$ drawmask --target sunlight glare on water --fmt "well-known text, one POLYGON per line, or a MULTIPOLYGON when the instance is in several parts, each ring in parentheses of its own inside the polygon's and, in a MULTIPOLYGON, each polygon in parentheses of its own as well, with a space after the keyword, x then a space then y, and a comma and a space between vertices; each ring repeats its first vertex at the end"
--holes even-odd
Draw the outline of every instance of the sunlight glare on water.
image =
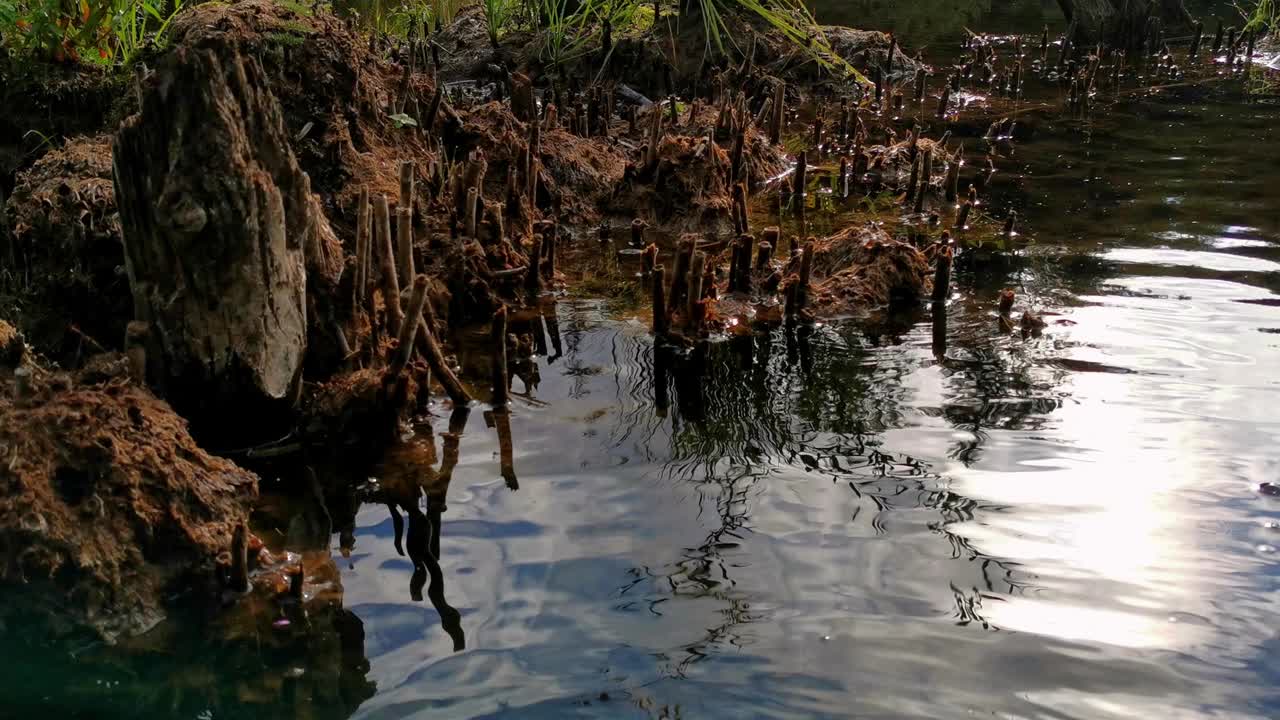
MULTIPOLYGON (((1015 209, 1030 246, 997 261, 957 260, 942 345, 923 310, 729 338, 691 349, 655 348, 644 317, 606 300, 556 300, 534 319, 512 317, 510 331, 535 335, 539 381, 533 388, 517 381, 509 419, 478 403, 466 416, 438 401, 416 442, 425 460, 386 465, 374 485, 391 486, 393 475, 430 487, 426 509, 411 507, 407 540, 386 502, 335 508, 331 557, 340 572, 346 639, 341 670, 377 687, 350 707, 310 707, 313 717, 692 718, 1280 718, 1280 488, 1280 413, 1280 103, 1234 82, 1126 96, 1087 119, 1047 113, 995 154, 998 171, 981 201, 993 214, 1015 209), (1016 291, 1015 319, 1027 310, 1045 322, 1041 331, 1000 330, 995 306, 1005 287, 1016 291), (414 541, 430 549, 428 562, 401 547, 414 541), (510 420, 510 454, 499 440, 510 420)), ((945 59, 968 28, 1032 34, 1061 19, 1055 2, 854 2, 820 3, 823 20, 896 29, 905 45, 945 59)), ((313 656, 269 657, 265 650, 238 664, 221 657, 195 658, 192 685, 234 695, 240 688, 226 678, 313 656)), ((145 686, 155 667, 95 673, 96 691, 122 677, 145 686)), ((196 693, 157 688, 157 706, 187 709, 196 693)), ((970 161, 979 167, 978 139, 965 137, 970 161)), ((464 367, 486 353, 462 347, 464 367)))
MULTIPOLYGON (((377 695, 360 708, 359 716, 654 717, 678 706, 682 717, 882 717, 1259 718, 1277 715, 1280 503, 1261 490, 1280 479, 1280 211, 1276 197, 1280 108, 1225 85, 1201 93, 1169 90, 1124 100, 1088 122, 1051 116, 1001 156, 986 208, 1016 208, 1033 245, 1003 267, 958 266, 945 353, 935 354, 926 316, 910 315, 869 326, 834 322, 806 332, 727 340, 691 354, 655 351, 642 319, 616 316, 601 302, 561 302, 554 311, 564 355, 540 360, 541 384, 514 410, 516 493, 501 479, 493 431, 474 413, 463 436, 442 531, 440 562, 448 601, 461 612, 467 650, 454 654, 431 607, 404 602, 410 567, 391 550, 385 509, 367 506, 358 515, 356 551, 344 578, 348 605, 364 620, 377 695), (1026 337, 996 329, 995 295, 1006 286, 1017 291, 1015 311, 1040 313, 1047 327, 1026 337)), ((1057 12, 1052 3, 1022 2, 972 13, 990 29, 1036 31, 1057 12)), ((949 36, 901 4, 883 18, 919 47, 949 36)))

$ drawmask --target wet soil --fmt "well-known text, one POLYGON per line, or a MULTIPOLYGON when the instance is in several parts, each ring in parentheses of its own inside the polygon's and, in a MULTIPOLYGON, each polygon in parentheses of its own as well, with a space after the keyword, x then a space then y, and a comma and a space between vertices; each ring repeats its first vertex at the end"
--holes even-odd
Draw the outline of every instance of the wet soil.
POLYGON ((0 573, 5 622, 36 622, 60 634, 88 627, 107 640, 146 631, 163 619, 176 593, 200 606, 211 601, 220 589, 217 557, 229 549, 234 526, 245 522, 257 494, 257 477, 226 460, 205 454, 188 434, 185 421, 147 391, 129 382, 125 357, 99 357, 77 376, 45 369, 30 359, 0 369, 0 444, 5 454, 0 476, 5 492, 0 501, 0 573))
POLYGON ((4 280, 7 320, 20 324, 30 341, 50 356, 76 361, 107 347, 121 348, 125 327, 133 315, 112 178, 110 135, 79 136, 50 151, 19 175, 5 212, 10 235, 9 259, 11 274, 4 280))

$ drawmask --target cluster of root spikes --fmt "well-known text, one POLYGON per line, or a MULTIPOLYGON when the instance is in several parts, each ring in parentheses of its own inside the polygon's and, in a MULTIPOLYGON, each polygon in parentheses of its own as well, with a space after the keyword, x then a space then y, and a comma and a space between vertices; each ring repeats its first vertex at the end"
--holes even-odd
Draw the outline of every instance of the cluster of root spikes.
MULTIPOLYGON (((449 299, 449 323, 496 317, 509 301, 537 296, 556 281, 561 235, 557 219, 571 189, 543 166, 542 135, 607 138, 632 151, 622 187, 647 186, 650 204, 630 210, 651 213, 679 189, 691 192, 687 207, 709 204, 732 224, 733 238, 708 241, 690 236, 680 242, 667 268, 659 264, 655 245, 643 251, 642 279, 652 296, 654 333, 677 340, 688 340, 719 329, 745 328, 753 321, 803 322, 812 318, 815 239, 784 238, 778 227, 766 228, 759 240, 749 231, 748 206, 751 187, 784 175, 757 146, 771 145, 775 156, 788 120, 785 82, 760 83, 755 95, 727 90, 723 75, 706 102, 696 98, 682 111, 674 99, 653 103, 623 85, 596 86, 567 97, 553 86, 540 104, 529 77, 512 72, 494 88, 524 133, 502 148, 488 148, 495 163, 507 158, 505 180, 489 183, 503 194, 497 202, 484 197, 489 163, 484 149, 472 149, 459 161, 433 160, 427 175, 432 197, 448 219, 448 238, 432 237, 431 245, 444 247, 446 289, 439 289, 415 272, 413 226, 415 170, 411 162, 402 164, 400 202, 393 211, 386 198, 362 191, 357 201, 357 238, 351 291, 353 316, 345 357, 361 369, 387 367, 379 375, 383 393, 403 393, 403 375, 417 349, 431 374, 458 407, 472 399, 440 349, 430 295, 437 292, 449 299)), ((995 171, 990 159, 962 196, 959 188, 965 150, 947 148, 948 135, 930 141, 917 124, 900 140, 889 123, 878 124, 885 135, 883 144, 871 145, 862 107, 845 99, 833 121, 821 110, 813 122, 812 150, 798 153, 794 171, 780 194, 806 227, 811 162, 840 158, 831 191, 838 197, 893 191, 919 225, 950 228, 944 244, 963 239, 978 204, 977 193, 995 171)), ((439 86, 427 116, 453 115, 453 139, 476 133, 450 104, 439 86)), ((901 102, 901 91, 884 98, 886 72, 876 72, 878 101, 872 110, 901 102)), ((924 69, 915 74, 916 102, 925 103, 924 69)), ((1016 214, 1009 214, 1002 236, 1015 237, 1016 214)), ((615 190, 613 211, 629 209, 621 192, 615 190)), ((872 237, 861 250, 872 250, 883 241, 872 237)), ((638 238, 647 224, 637 219, 638 238)))
MULTIPOLYGON (((811 162, 831 180, 831 195, 841 199, 889 194, 905 209, 899 216, 929 260, 995 239, 1005 248, 1018 236, 1016 212, 1001 221, 983 215, 978 197, 996 172, 992 156, 966 162, 964 147, 949 148, 947 131, 937 140, 924 137, 931 120, 947 122, 961 106, 964 87, 989 91, 993 96, 1020 98, 1028 65, 1033 72, 1050 70, 1047 35, 1037 61, 1015 39, 1012 59, 1001 59, 995 41, 975 35, 961 61, 931 95, 928 67, 893 73, 893 49, 886 62, 873 68, 874 95, 819 107, 792 172, 776 167, 788 125, 797 115, 788 109, 786 83, 739 67, 712 77, 705 98, 692 98, 683 110, 674 97, 651 101, 621 82, 594 83, 581 91, 552 85, 539 97, 531 78, 506 70, 492 97, 454 96, 438 82, 421 127, 445 129, 434 144, 458 154, 431 159, 426 176, 434 222, 447 217, 447 239, 432 236, 431 247, 444 246, 445 288, 428 281, 426 294, 417 294, 412 215, 414 170, 410 162, 402 173, 401 201, 393 210, 386 199, 362 191, 358 204, 354 281, 350 284, 354 311, 342 352, 357 368, 385 367, 384 392, 396 391, 416 349, 433 377, 458 406, 471 400, 437 342, 432 297, 445 297, 451 326, 469 319, 490 320, 508 304, 535 297, 559 278, 556 258, 573 250, 565 206, 581 202, 560 156, 573 151, 563 138, 598 139, 625 158, 626 169, 611 196, 601 199, 604 212, 627 213, 661 222, 686 215, 705 222, 707 209, 732 225, 733 235, 708 241, 687 235, 665 266, 659 264, 656 246, 643 251, 645 293, 652 293, 654 332, 678 340, 745 325, 744 319, 809 320, 815 313, 814 275, 835 276, 834 256, 849 262, 888 239, 830 248, 768 228, 757 238, 747 227, 751 193, 770 181, 780 182, 782 205, 799 215, 803 239, 815 175, 811 162), (492 133, 488 125, 495 108, 506 120, 492 133), (487 179, 490 162, 500 170, 487 179)), ((1100 52, 1079 61, 1065 42, 1052 69, 1085 101, 1104 73, 1100 52)), ((1111 51, 1117 66, 1123 63, 1124 50, 1111 51)))
MULTIPOLYGON (((747 210, 751 188, 783 174, 778 158, 787 118, 787 85, 779 80, 745 82, 750 74, 738 69, 717 77, 707 102, 695 98, 683 112, 673 98, 655 104, 621 84, 599 84, 565 96, 553 85, 539 102, 529 76, 513 71, 493 87, 500 104, 458 110, 444 83, 438 83, 420 125, 427 130, 443 127, 421 177, 412 161, 401 161, 399 202, 365 188, 357 193, 354 258, 348 261, 341 292, 349 292, 351 312, 331 322, 345 367, 352 372, 318 393, 315 414, 351 416, 348 399, 367 396, 372 407, 404 408, 432 378, 458 407, 472 400, 441 349, 433 304, 447 303, 447 325, 494 318, 508 306, 537 296, 558 280, 557 257, 571 248, 560 248, 565 205, 577 202, 573 176, 564 170, 565 137, 608 138, 606 145, 627 150, 628 167, 605 209, 655 216, 685 214, 731 222, 735 238, 698 247, 696 239, 680 243, 670 268, 657 267, 656 253, 646 252, 645 282, 653 282, 655 332, 696 336, 716 326, 739 326, 744 316, 761 314, 797 321, 810 317, 814 243, 789 239, 787 249, 777 228, 767 229, 759 243, 749 230, 747 210), (441 251, 429 258, 431 280, 414 265, 421 246, 441 251), (759 312, 745 310, 751 304, 733 299, 763 297, 759 312), (417 226, 432 236, 415 242, 415 212, 421 210, 417 226), (728 270, 715 271, 718 261, 728 262, 728 270), (491 161, 500 172, 488 178, 491 161), (423 194, 414 188, 425 177, 423 194), (646 193, 625 192, 643 185, 646 193), (553 145, 544 152, 544 135, 553 145)), ((904 201, 921 213, 936 187, 955 214, 955 235, 963 232, 975 198, 960 204, 957 188, 962 151, 947 153, 944 142, 923 140, 917 127, 904 142, 888 134, 885 145, 871 147, 860 110, 845 100, 833 136, 853 146, 842 158, 838 185, 845 196, 857 189, 878 190, 890 183, 904 191, 904 201)), ((791 203, 804 218, 809 155, 801 152, 791 182, 791 203)), ((814 129, 815 154, 823 156, 838 146, 827 141, 826 117, 820 113, 814 129)))
MULTIPOLYGON (((348 273, 352 313, 348 326, 337 332, 345 362, 365 378, 360 387, 379 386, 378 399, 404 406, 407 377, 416 350, 426 362, 425 370, 441 385, 456 407, 470 403, 471 395, 452 370, 438 342, 431 294, 447 297, 450 324, 476 317, 499 319, 505 312, 505 299, 535 298, 557 282, 561 235, 557 221, 541 217, 537 200, 549 197, 552 206, 564 202, 560 193, 546 193, 541 147, 542 132, 562 129, 585 137, 608 136, 613 130, 616 89, 591 88, 561 116, 555 103, 543 103, 540 114, 529 78, 516 72, 509 77, 511 112, 528 129, 525 141, 505 150, 515 159, 507 169, 505 195, 500 201, 487 200, 484 193, 489 164, 484 150, 476 149, 448 167, 434 160, 428 172, 428 193, 437 217, 448 217, 448 238, 432 237, 429 244, 443 250, 446 287, 440 288, 415 269, 414 217, 417 173, 413 162, 401 161, 399 203, 362 187, 356 201, 356 234, 354 262, 348 273)), ((750 178, 751 142, 765 142, 752 132, 745 94, 724 92, 718 107, 695 101, 687 112, 687 125, 715 116, 706 140, 692 154, 700 158, 717 138, 733 142, 729 154, 713 148, 710 161, 701 163, 719 188, 731 187, 733 222, 745 233, 747 185, 750 178)), ((651 102, 642 127, 638 104, 632 104, 626 123, 645 139, 632 166, 631 176, 652 181, 676 162, 667 133, 681 124, 675 101, 665 106, 651 102)), ((438 90, 430 108, 436 111, 449 105, 438 90)), ((352 383, 348 378, 335 393, 350 398, 352 383)), ((782 84, 771 100, 782 109, 782 84)), ((317 406, 334 400, 321 394, 317 406)), ((781 277, 763 282, 780 286, 781 277)))
MULTIPOLYGON (((963 56, 947 71, 936 106, 938 119, 961 110, 970 99, 983 101, 998 109, 1022 102, 1025 89, 1024 77, 1035 74, 1059 87, 1068 110, 1086 116, 1101 92, 1119 96, 1132 92, 1145 92, 1152 87, 1177 83, 1195 75, 1199 78, 1219 76, 1218 66, 1226 66, 1225 78, 1253 67, 1258 30, 1238 31, 1219 20, 1212 39, 1206 39, 1204 21, 1196 20, 1189 35, 1170 37, 1158 16, 1151 16, 1146 23, 1133 23, 1125 33, 1106 38, 1106 42, 1082 47, 1069 33, 1052 40, 1046 27, 1035 49, 1025 49, 1022 36, 1012 37, 1012 53, 1002 56, 998 49, 1005 39, 975 34, 966 40, 963 56)), ((915 98, 923 102, 926 79, 922 70, 915 78, 915 98)), ((894 110, 902 111, 901 94, 892 91, 894 110)))
MULTIPOLYGON (((948 149, 949 133, 936 140, 924 137, 920 125, 915 126, 900 140, 890 127, 884 129, 883 144, 869 144, 869 132, 859 121, 849 138, 838 134, 835 139, 798 154, 789 181, 783 181, 778 194, 780 208, 792 210, 802 227, 809 227, 808 209, 820 203, 809 199, 824 196, 837 203, 858 197, 877 199, 887 197, 902 208, 900 214, 872 203, 876 221, 908 230, 908 235, 917 242, 937 235, 937 231, 947 230, 953 241, 966 247, 980 246, 992 240, 1008 246, 1012 240, 1025 241, 1016 230, 1017 214, 1013 210, 1003 219, 1003 228, 984 212, 978 193, 988 187, 996 171, 993 157, 987 154, 977 168, 966 159, 963 143, 954 149, 948 149), (825 181, 814 178, 816 169, 829 185, 825 192, 813 186, 825 181), (967 190, 961 193, 962 178, 967 178, 967 190), (848 149, 836 159, 833 154, 844 147, 848 149)), ((814 136, 826 138, 821 116, 814 123, 814 136)))
MULTIPOLYGON (((883 233, 850 228, 828 238, 784 236, 778 226, 765 227, 759 238, 750 232, 745 184, 733 186, 734 238, 726 242, 687 234, 676 245, 670 268, 660 263, 658 246, 650 243, 641 256, 641 282, 651 293, 652 329, 656 336, 684 345, 712 332, 747 332, 752 324, 784 321, 789 325, 811 321, 818 310, 814 300, 828 306, 834 294, 851 294, 869 306, 922 294, 929 280, 922 263, 933 259, 936 269, 932 280, 935 292, 947 293, 953 254, 963 247, 981 246, 992 233, 985 226, 975 233, 979 188, 987 185, 995 169, 990 159, 962 195, 959 189, 964 149, 946 150, 947 135, 939 140, 924 139, 918 126, 900 141, 889 137, 885 145, 866 145, 866 130, 856 114, 844 113, 837 139, 852 142, 853 154, 841 156, 838 170, 831 177, 833 195, 845 198, 858 191, 873 195, 889 191, 904 208, 903 226, 939 230, 941 234, 911 232, 912 244, 896 242, 883 233), (913 248, 923 244, 924 254, 915 254, 913 248)), ((781 203, 794 211, 805 228, 809 193, 810 150, 798 154, 793 175, 780 191, 781 203)), ((810 152, 821 163, 835 143, 824 143, 825 128, 820 114, 814 125, 816 149, 810 152)), ((1010 244, 1018 237, 1016 211, 1011 210, 995 238, 1010 244)), ((633 244, 637 244, 645 226, 638 218, 633 224, 633 244)))
POLYGON ((781 246, 781 234, 777 226, 764 229, 759 243, 750 233, 742 233, 729 243, 710 243, 701 245, 698 236, 687 236, 678 242, 670 270, 656 262, 659 248, 651 243, 642 254, 641 283, 652 290, 652 331, 657 336, 678 344, 688 344, 712 332, 749 332, 753 324, 785 320, 789 324, 811 320, 813 316, 808 309, 816 241, 812 237, 800 248, 793 240, 787 248, 781 246))
POLYGON ((926 295, 935 278, 928 262, 947 267, 943 288, 948 286, 955 245, 946 231, 922 253, 913 243, 895 240, 877 228, 853 226, 828 238, 783 236, 777 227, 766 227, 759 236, 743 232, 727 243, 706 240, 691 234, 678 240, 669 267, 658 262, 658 247, 650 243, 641 256, 640 285, 649 293, 653 335, 673 344, 689 346, 716 334, 745 334, 780 324, 790 328, 813 322, 816 318, 857 314, 896 304, 914 304, 926 295))
POLYGON ((396 435, 395 421, 402 409, 412 405, 429 378, 437 381, 456 408, 470 404, 473 395, 458 377, 440 344, 432 297, 448 306, 447 325, 454 326, 469 319, 505 317, 507 303, 533 302, 558 280, 557 259, 560 235, 556 221, 537 218, 535 201, 540 190, 540 124, 529 121, 527 142, 520 148, 517 162, 508 169, 506 198, 501 202, 487 200, 483 194, 488 166, 484 151, 477 149, 447 171, 432 165, 427 196, 434 201, 438 216, 448 217, 447 237, 438 234, 429 240, 443 265, 434 267, 435 282, 415 267, 414 209, 416 169, 412 161, 401 161, 399 201, 393 207, 386 196, 361 187, 356 202, 356 234, 354 259, 349 268, 352 315, 347 328, 337 328, 345 363, 356 371, 326 384, 312 401, 312 417, 337 418, 343 428, 364 425, 372 415, 392 424, 388 436, 396 435), (516 235, 529 239, 515 246, 510 238, 516 235), (426 361, 415 365, 416 356, 426 361))
MULTIPOLYGON (((786 84, 779 80, 752 79, 753 94, 745 85, 729 90, 740 70, 717 75, 705 97, 693 97, 685 107, 673 96, 653 102, 623 83, 601 82, 577 92, 551 85, 538 102, 531 80, 521 73, 509 73, 506 82, 493 85, 500 98, 505 86, 510 88, 510 109, 517 120, 556 140, 553 177, 554 188, 544 186, 551 204, 558 203, 571 210, 579 198, 573 197, 572 178, 565 179, 564 136, 596 140, 595 151, 606 148, 624 158, 622 177, 611 180, 608 194, 600 199, 605 214, 639 213, 659 224, 678 223, 690 226, 724 221, 728 215, 733 185, 744 183, 751 188, 780 173, 784 166, 781 140, 786 107, 786 84)), ((517 189, 521 181, 508 179, 510 188, 517 189)))
MULTIPOLYGON (((925 113, 927 70, 922 64, 914 74, 914 98, 921 111, 913 118, 903 112, 903 93, 888 84, 891 71, 877 65, 874 92, 858 101, 843 96, 838 106, 815 103, 811 120, 799 120, 799 113, 786 110, 785 83, 775 83, 754 119, 774 145, 780 142, 791 124, 800 126, 795 139, 809 149, 797 152, 791 172, 767 176, 767 180, 778 186, 778 215, 789 209, 796 215, 802 227, 808 227, 808 211, 822 195, 841 201, 862 195, 874 198, 890 192, 905 208, 904 222, 936 229, 948 227, 957 242, 986 242, 969 236, 979 218, 978 192, 985 191, 996 171, 993 155, 987 154, 977 163, 966 160, 964 144, 952 147, 950 130, 935 139, 926 137, 931 113, 925 113), (812 192, 820 177, 830 181, 829 193, 812 192), (967 179, 967 192, 961 193, 962 178, 967 179)), ((736 98, 722 106, 716 128, 719 138, 725 117, 731 130, 737 120, 748 126, 753 122, 745 114, 745 99, 736 98), (735 112, 734 102, 744 103, 735 112)), ((754 187, 748 182, 740 189, 732 182, 732 217, 736 232, 743 232, 739 194, 754 187)), ((728 179, 737 180, 743 134, 733 133, 734 142, 728 179)), ((947 88, 938 104, 937 120, 945 123, 956 110, 947 88)), ((1006 240, 1016 236, 1016 214, 1009 214, 998 237, 1006 240)), ((997 224, 985 216, 982 225, 997 224)), ((948 89, 961 74, 956 74, 948 84, 948 89)))

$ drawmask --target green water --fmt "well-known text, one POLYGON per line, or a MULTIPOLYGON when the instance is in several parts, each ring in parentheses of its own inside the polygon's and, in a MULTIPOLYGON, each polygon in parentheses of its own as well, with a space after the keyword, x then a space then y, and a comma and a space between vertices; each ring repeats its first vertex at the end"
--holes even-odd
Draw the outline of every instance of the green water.
MULTIPOLYGON (((532 325, 545 342, 536 387, 514 399, 510 468, 480 405, 461 419, 436 406, 431 441, 440 459, 456 448, 459 461, 445 484, 436 465, 400 470, 430 485, 426 504, 409 503, 401 555, 391 514, 383 502, 330 506, 337 533, 291 547, 332 557, 342 606, 281 629, 270 625, 234 642, 215 641, 196 627, 173 649, 118 663, 106 649, 88 646, 72 661, 8 643, 3 715, 52 711, 67 717, 513 717, 827 717, 1260 718, 1280 716, 1280 501, 1258 491, 1280 478, 1280 101, 1234 80, 1134 95, 1088 119, 1048 116, 1027 139, 1001 150, 987 204, 995 214, 1016 208, 1034 245, 998 267, 959 264, 943 354, 937 351, 924 310, 864 324, 826 322, 808 331, 727 340, 690 354, 656 350, 642 320, 613 314, 604 301, 558 302, 532 325), (1048 324, 1038 337, 999 331, 995 295, 1007 286, 1048 324)), ((828 20, 894 28, 938 57, 956 53, 957 27, 907 3, 849 3, 828 20)), ((955 9, 971 29, 1036 31, 1054 6, 1011 1, 955 9)))

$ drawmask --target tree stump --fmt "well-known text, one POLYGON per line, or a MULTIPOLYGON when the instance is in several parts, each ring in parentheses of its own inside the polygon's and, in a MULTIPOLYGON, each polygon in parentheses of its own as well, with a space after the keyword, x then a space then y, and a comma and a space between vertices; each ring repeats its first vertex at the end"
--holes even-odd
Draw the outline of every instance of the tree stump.
POLYGON ((340 270, 341 250, 291 149, 279 103, 270 90, 262 65, 231 44, 211 48, 179 47, 169 54, 157 69, 155 82, 143 92, 140 112, 124 121, 113 145, 114 183, 120 211, 128 275, 134 297, 136 319, 151 324, 150 380, 192 424, 193 430, 210 442, 247 443, 276 437, 290 423, 300 390, 307 335, 308 270, 317 284, 334 283, 340 270))

